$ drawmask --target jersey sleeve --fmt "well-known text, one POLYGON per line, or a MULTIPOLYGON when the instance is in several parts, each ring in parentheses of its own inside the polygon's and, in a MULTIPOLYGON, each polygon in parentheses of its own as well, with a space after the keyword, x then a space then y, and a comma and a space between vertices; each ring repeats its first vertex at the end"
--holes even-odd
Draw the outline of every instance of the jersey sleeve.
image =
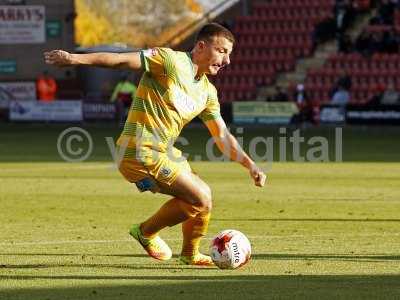
POLYGON ((205 109, 200 113, 199 118, 204 122, 221 118, 220 107, 219 101, 218 100, 217 91, 215 87, 210 83, 209 83, 207 103, 205 109))
POLYGON ((151 74, 162 76, 166 76, 173 73, 175 68, 174 57, 175 52, 171 49, 167 48, 153 48, 151 49, 141 50, 140 53, 141 61, 142 65, 142 69, 146 72, 153 73, 151 74))

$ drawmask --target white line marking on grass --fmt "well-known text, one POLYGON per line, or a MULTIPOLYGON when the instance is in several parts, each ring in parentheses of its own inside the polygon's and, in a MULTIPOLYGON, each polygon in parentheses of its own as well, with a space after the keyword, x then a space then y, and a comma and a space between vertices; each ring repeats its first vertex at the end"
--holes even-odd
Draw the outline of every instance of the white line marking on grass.
POLYGON ((61 241, 47 241, 27 242, 6 242, 0 243, 0 246, 14 246, 35 245, 41 245, 72 244, 89 244, 110 243, 117 243, 128 242, 132 242, 132 240, 63 240, 65 241, 59 240, 61 241))
MULTIPOLYGON (((34 245, 48 245, 69 244, 99 244, 120 243, 132 242, 135 240, 131 239, 128 239, 124 240, 68 240, 52 241, 22 242, 4 242, 0 243, 0 246, 25 246, 34 245)), ((171 238, 167 239, 164 240, 168 241, 180 241, 183 239, 179 238, 171 238)), ((249 238, 254 239, 259 239, 264 238, 265 240, 265 236, 255 236, 249 238)), ((203 238, 206 240, 211 240, 211 238, 203 238)))
MULTIPOLYGON (((64 162, 56 163, 50 163, 45 167, 39 167, 36 165, 23 165, 21 164, 14 167, 6 167, 2 168, 2 172, 22 172, 26 173, 28 171, 49 171, 49 169, 54 170, 69 169, 70 171, 72 167, 73 170, 100 170, 98 169, 108 170, 109 164, 113 162, 112 161, 111 159, 110 162, 100 163, 100 165, 96 164, 81 164, 77 163, 72 166, 71 165, 64 162)), ((1 165, 5 165, 1 163, 0 163, 1 165)))

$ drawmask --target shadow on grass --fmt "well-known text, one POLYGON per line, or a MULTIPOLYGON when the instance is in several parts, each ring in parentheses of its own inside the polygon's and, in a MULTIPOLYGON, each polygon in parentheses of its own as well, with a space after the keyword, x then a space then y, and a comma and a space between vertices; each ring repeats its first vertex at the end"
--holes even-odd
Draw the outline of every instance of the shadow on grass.
POLYGON ((378 275, 358 276, 344 275, 304 276, 297 275, 289 276, 251 275, 235 275, 232 270, 232 275, 210 276, 127 276, 69 275, 39 276, 35 275, 0 275, 0 280, 26 281, 43 280, 49 280, 50 287, 42 288, 20 288, 12 290, 0 290, 0 299, 16 300, 21 299, 39 300, 86 299, 187 299, 193 298, 197 299, 398 299, 400 295, 399 275, 378 275), (69 288, 60 286, 60 284, 73 285, 69 288), (78 280, 84 281, 80 287, 78 280), (73 284, 68 280, 74 280, 73 284), (52 288, 53 282, 57 282, 52 288))
MULTIPOLYGON (((169 263, 163 264, 144 264, 140 263, 134 264, 98 264, 84 263, 80 264, 66 263, 60 263, 26 264, 12 264, 0 265, 0 271, 6 269, 43 269, 50 268, 48 269, 59 268, 83 268, 88 269, 92 268, 99 269, 111 269, 109 268, 132 270, 172 270, 195 269, 201 271, 207 270, 211 270, 216 269, 216 267, 210 268, 199 268, 195 266, 183 265, 178 263, 173 264, 169 263)), ((2 278, 0 274, 0 279, 2 278)))
MULTIPOLYGON (((68 262, 48 263, 48 262, 29 264, 0 264, 0 270, 39 269, 72 268, 97 269, 113 269, 140 270, 155 270, 159 269, 168 270, 174 270, 195 269, 200 271, 209 270, 214 270, 217 268, 197 268, 197 267, 181 265, 175 258, 167 262, 159 263, 151 263, 145 264, 141 262, 123 263, 102 263, 88 262, 89 258, 91 260, 96 257, 113 256, 117 257, 122 255, 91 255, 87 254, 82 257, 82 263, 76 262, 68 262)), ((328 254, 290 254, 281 253, 277 254, 252 254, 252 260, 279 261, 281 260, 286 261, 296 260, 313 261, 340 261, 361 263, 370 262, 400 261, 400 255, 356 255, 352 254, 348 255, 328 254)), ((80 256, 82 255, 70 254, 66 254, 42 253, 38 254, 32 253, 16 254, 8 253, 6 254, 0 254, 0 255, 13 256, 60 256, 60 257, 67 256, 80 256)), ((128 255, 124 255, 121 257, 129 257, 128 255)))
MULTIPOLYGON (((92 161, 103 162, 112 162, 111 151, 105 139, 112 138, 115 142, 123 130, 114 124, 106 123, 67 124, 15 124, 5 123, 1 124, 0 139, 0 162, 64 162, 57 150, 57 144, 58 138, 65 129, 78 126, 86 130, 90 135, 93 142, 93 152, 88 159, 92 161), (25 147, 20 146, 23 139, 25 147)), ((400 156, 399 152, 400 142, 398 138, 400 131, 400 127, 359 127, 347 126, 342 129, 343 161, 376 162, 400 162, 400 156)), ((211 137, 205 126, 198 124, 200 126, 186 127, 183 131, 181 136, 186 138, 190 142, 186 145, 179 145, 182 151, 193 155, 199 155, 204 158, 208 157, 205 146, 211 137)), ((244 133, 239 135, 233 132, 238 137, 243 139, 244 149, 248 150, 251 141, 255 138, 273 138, 273 146, 270 150, 276 159, 281 150, 277 141, 283 137, 278 126, 250 126, 245 128, 244 133)), ((304 157, 309 147, 308 141, 314 137, 324 137, 328 142, 329 158, 332 160, 336 159, 336 136, 334 127, 313 127, 300 130, 300 135, 306 143, 300 143, 300 155, 304 157)), ((295 128, 287 130, 285 145, 287 161, 293 161, 293 148, 288 141, 295 128)), ((81 143, 80 147, 86 147, 87 143, 81 143)))

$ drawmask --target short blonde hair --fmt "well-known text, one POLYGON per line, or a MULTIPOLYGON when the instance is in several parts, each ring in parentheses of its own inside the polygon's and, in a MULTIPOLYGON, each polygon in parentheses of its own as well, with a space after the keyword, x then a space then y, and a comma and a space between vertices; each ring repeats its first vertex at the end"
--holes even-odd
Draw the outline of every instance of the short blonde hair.
POLYGON ((196 37, 196 42, 202 40, 210 41, 214 36, 221 36, 225 38, 234 44, 235 40, 234 36, 230 30, 223 26, 217 23, 209 23, 205 25, 204 25, 198 33, 196 37))

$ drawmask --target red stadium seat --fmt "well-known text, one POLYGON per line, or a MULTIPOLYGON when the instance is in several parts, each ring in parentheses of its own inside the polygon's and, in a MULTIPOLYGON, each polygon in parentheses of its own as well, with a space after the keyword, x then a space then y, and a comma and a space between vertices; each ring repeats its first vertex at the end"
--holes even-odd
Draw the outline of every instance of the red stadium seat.
MULTIPOLYGON (((231 101, 235 96, 245 99, 253 97, 256 90, 255 85, 272 84, 277 71, 291 71, 294 67, 296 57, 310 56, 313 48, 311 37, 316 23, 320 21, 323 16, 332 15, 334 0, 271 0, 262 2, 256 1, 252 4, 252 13, 248 16, 237 17, 234 31, 238 40, 232 59, 233 65, 223 71, 232 81, 228 83, 224 81, 224 101, 231 101), (235 87, 229 86, 237 80, 236 95, 232 94, 235 87)), ((325 98, 326 88, 336 79, 332 72, 327 72, 323 78, 313 77, 306 82, 317 84, 323 88, 319 97, 325 98)), ((334 68, 342 68, 343 62, 330 58, 329 65, 334 68)))

